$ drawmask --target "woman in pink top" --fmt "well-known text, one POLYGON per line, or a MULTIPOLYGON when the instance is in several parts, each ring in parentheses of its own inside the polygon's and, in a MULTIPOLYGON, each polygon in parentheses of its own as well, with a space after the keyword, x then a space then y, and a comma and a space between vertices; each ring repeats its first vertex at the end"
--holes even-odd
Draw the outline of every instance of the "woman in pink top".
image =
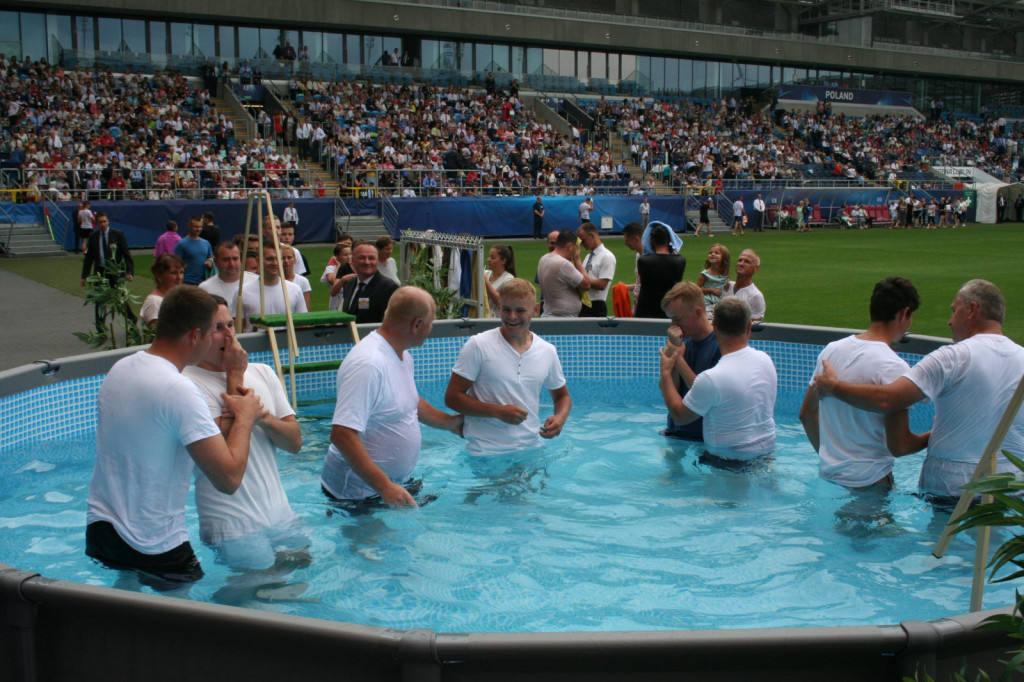
POLYGON ((166 231, 157 239, 154 252, 154 257, 158 259, 161 255, 168 254, 173 254, 175 246, 182 238, 178 233, 178 224, 174 221, 168 221, 166 225, 166 231))

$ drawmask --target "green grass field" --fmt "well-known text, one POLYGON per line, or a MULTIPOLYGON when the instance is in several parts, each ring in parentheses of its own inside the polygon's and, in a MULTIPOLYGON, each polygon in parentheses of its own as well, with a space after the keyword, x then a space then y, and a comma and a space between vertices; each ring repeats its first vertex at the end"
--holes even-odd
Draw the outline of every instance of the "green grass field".
MULTIPOLYGON (((682 252, 688 259, 686 279, 694 282, 701 271, 708 246, 718 240, 730 249, 733 261, 743 248, 755 248, 763 261, 755 281, 767 299, 767 322, 862 328, 868 324, 868 301, 874 283, 890 274, 909 277, 921 292, 922 302, 912 333, 949 337, 947 322, 951 298, 960 285, 972 278, 985 278, 1000 286, 1008 304, 1004 332, 1019 343, 1024 341, 1024 286, 1018 280, 1016 254, 1024 253, 1024 225, 1006 224, 942 230, 895 230, 839 231, 825 228, 808 234, 766 232, 738 237, 686 238, 682 252)), ((0 267, 80 297, 80 257, 0 260, 0 267)), ((301 248, 313 270, 313 309, 327 310, 327 289, 319 284, 319 276, 331 254, 331 247, 307 245, 301 248)), ((513 241, 518 274, 532 280, 539 257, 547 251, 545 241, 513 241)), ((618 257, 617 281, 633 281, 633 253, 626 249, 621 237, 609 237, 604 242, 618 257)), ((153 257, 147 253, 135 253, 137 276, 132 289, 143 298, 154 285, 148 273, 153 257)))

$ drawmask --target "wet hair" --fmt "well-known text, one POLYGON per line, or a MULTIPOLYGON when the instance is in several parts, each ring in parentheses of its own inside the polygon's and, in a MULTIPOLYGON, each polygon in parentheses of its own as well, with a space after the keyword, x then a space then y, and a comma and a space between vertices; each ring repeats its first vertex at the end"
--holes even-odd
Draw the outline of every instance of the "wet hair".
POLYGON ((196 329, 204 336, 212 325, 212 319, 218 306, 211 294, 194 285, 181 285, 172 289, 163 298, 156 324, 155 338, 169 340, 178 339, 196 329))
POLYGON ((521 278, 515 277, 502 285, 499 291, 499 300, 507 298, 512 299, 529 299, 536 302, 536 290, 533 284, 526 280, 521 278))
MULTIPOLYGON (((729 250, 722 244, 716 243, 709 246, 709 254, 711 249, 717 247, 721 250, 722 257, 721 262, 723 268, 727 274, 730 271, 731 257, 729 250)), ((704 265, 704 269, 710 268, 711 264, 709 259, 706 259, 704 265)))
POLYGON ((577 235, 570 229, 559 230, 557 239, 555 243, 557 248, 563 248, 568 245, 576 243, 577 235))
POLYGON ((721 299, 714 307, 714 326, 716 333, 726 336, 741 336, 746 333, 747 328, 751 320, 751 313, 749 305, 743 300, 734 296, 730 296, 721 299))
POLYGON ((870 300, 870 318, 872 322, 889 322, 894 320, 898 312, 909 307, 911 313, 915 312, 920 306, 920 298, 916 288, 907 278, 892 276, 876 283, 870 300))
POLYGON ((680 300, 694 307, 705 308, 705 302, 704 295, 700 288, 693 282, 687 282, 683 281, 676 284, 665 294, 661 301, 660 305, 663 311, 673 302, 680 300))
POLYGON ((980 279, 975 279, 964 284, 956 294, 955 299, 963 303, 977 303, 982 314, 986 319, 1002 323, 1005 315, 1005 302, 1000 290, 993 283, 980 279))
POLYGON ((170 253, 163 254, 154 261, 150 269, 154 277, 168 272, 172 267, 176 265, 184 268, 184 260, 176 254, 170 253))
POLYGON ((496 252, 499 259, 504 261, 504 267, 505 271, 509 272, 513 277, 517 276, 514 259, 514 252, 511 245, 501 244, 493 245, 492 247, 496 252))

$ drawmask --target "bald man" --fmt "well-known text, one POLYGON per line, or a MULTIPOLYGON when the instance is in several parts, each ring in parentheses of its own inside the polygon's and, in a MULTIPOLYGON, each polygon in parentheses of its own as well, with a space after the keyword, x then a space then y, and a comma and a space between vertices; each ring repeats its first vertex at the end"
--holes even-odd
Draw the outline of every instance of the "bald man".
POLYGON ((441 412, 419 397, 414 380, 414 365, 409 349, 420 346, 430 333, 435 314, 435 302, 428 293, 416 287, 406 286, 397 289, 390 298, 381 326, 366 337, 349 352, 337 373, 337 400, 332 424, 331 441, 322 471, 321 482, 325 493, 337 500, 378 500, 394 506, 417 506, 407 487, 419 456, 421 441, 420 423, 462 435, 463 416, 441 412))

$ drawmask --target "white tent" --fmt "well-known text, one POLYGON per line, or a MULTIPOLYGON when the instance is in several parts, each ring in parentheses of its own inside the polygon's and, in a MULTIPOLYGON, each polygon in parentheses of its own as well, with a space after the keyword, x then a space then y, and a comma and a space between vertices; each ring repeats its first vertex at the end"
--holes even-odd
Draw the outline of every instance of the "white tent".
POLYGON ((1019 183, 1009 184, 1004 183, 988 182, 975 185, 977 193, 975 221, 979 223, 995 224, 998 220, 998 196, 1006 196, 1007 220, 1016 221, 1018 217, 1016 212, 1015 203, 1018 197, 1024 194, 1024 184, 1019 183))

